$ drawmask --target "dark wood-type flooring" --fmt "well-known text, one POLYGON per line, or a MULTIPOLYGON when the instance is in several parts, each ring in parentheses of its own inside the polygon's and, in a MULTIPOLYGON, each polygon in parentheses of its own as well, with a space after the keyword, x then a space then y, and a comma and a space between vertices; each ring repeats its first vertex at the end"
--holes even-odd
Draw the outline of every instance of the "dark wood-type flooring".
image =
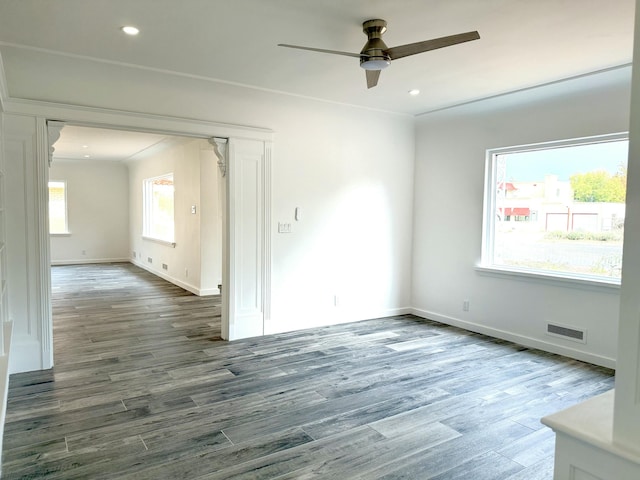
POLYGON ((613 387, 613 371, 413 317, 401 316, 302 331, 228 343, 220 340, 220 297, 199 298, 129 264, 53 267, 55 368, 49 371, 11 375, 3 457, 3 478, 92 479, 392 479, 548 480, 552 479, 554 436, 538 419, 613 387))

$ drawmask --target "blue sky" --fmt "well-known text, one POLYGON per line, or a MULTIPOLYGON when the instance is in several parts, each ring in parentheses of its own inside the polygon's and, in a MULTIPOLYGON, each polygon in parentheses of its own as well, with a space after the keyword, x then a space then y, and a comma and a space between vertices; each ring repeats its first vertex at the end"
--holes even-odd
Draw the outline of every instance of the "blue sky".
POLYGON ((568 181, 570 176, 577 173, 585 173, 598 170, 605 170, 613 175, 617 172, 620 165, 627 166, 628 146, 628 141, 624 140, 548 149, 506 154, 507 161, 506 180, 512 182, 522 182, 543 181, 546 174, 554 174, 562 181, 568 181))

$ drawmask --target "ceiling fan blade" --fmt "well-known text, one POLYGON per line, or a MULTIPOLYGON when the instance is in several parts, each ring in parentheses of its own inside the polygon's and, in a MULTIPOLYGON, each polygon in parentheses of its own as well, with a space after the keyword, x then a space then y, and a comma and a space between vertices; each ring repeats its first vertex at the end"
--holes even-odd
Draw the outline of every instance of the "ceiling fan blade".
POLYGON ((390 48, 385 51, 391 58, 393 60, 424 52, 475 40, 480 39, 480 34, 476 31, 464 33, 428 40, 390 48))
POLYGON ((323 53, 333 54, 353 57, 357 57, 359 58, 363 56, 369 56, 367 55, 363 55, 359 53, 354 53, 346 52, 331 50, 315 48, 286 44, 278 44, 278 46, 283 47, 298 49, 318 52, 323 53))
POLYGON ((367 87, 369 88, 369 89, 374 87, 377 85, 381 70, 365 70, 366 74, 367 87))

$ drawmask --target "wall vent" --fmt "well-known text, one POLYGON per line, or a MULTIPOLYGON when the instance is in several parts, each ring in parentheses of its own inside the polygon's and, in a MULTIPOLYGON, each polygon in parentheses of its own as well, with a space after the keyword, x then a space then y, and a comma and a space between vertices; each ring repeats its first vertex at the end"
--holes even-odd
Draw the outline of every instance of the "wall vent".
POLYGON ((586 343, 586 330, 583 330, 572 327, 555 324, 547 323, 547 334, 553 336, 560 337, 569 340, 575 341, 581 343, 586 343))
POLYGON ((152 263, 153 260, 152 257, 148 257, 147 259, 148 263, 152 263))

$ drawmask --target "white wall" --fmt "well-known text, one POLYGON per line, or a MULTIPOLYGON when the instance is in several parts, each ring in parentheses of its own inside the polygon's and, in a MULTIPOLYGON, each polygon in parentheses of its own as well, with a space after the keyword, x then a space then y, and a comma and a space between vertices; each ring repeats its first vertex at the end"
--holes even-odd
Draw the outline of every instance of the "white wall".
POLYGON ((217 191, 218 187, 217 169, 213 167, 216 162, 212 147, 206 140, 174 137, 169 144, 160 145, 140 158, 128 162, 129 175, 130 221, 130 256, 132 262, 198 295, 219 293, 217 286, 221 281, 221 262, 214 252, 221 252, 222 247, 218 224, 220 220, 217 191), (175 219, 175 247, 166 244, 143 238, 143 180, 169 173, 174 173, 175 199, 174 211, 175 219), (196 213, 192 214, 192 206, 196 206, 196 213), (163 263, 167 265, 167 270, 162 268, 163 263), (203 244, 206 255, 202 255, 203 244))
POLYGON ((410 286, 414 142, 413 119, 323 104, 313 105, 310 101, 308 105, 287 106, 271 117, 275 131, 273 174, 273 231, 272 321, 265 326, 266 333, 409 312, 410 286), (292 233, 276 233, 278 222, 292 223, 292 233), (301 208, 302 220, 294 221, 295 207, 301 208))
POLYGON ((199 210, 201 233, 200 249, 201 253, 201 290, 205 293, 220 293, 218 286, 222 284, 222 231, 224 204, 223 178, 217 165, 217 158, 212 149, 200 149, 200 201, 199 210))
POLYGON ((75 160, 56 159, 52 163, 49 174, 50 181, 66 181, 68 225, 70 235, 61 236, 51 235, 51 264, 93 263, 116 261, 129 261, 129 196, 128 169, 123 163, 112 161, 91 162, 75 160))
POLYGON ((480 262, 482 231, 485 155, 486 149, 628 131, 629 126, 630 84, 630 67, 611 71, 529 90, 425 115, 418 118, 417 127, 412 298, 416 313, 445 322, 598 363, 611 366, 615 362, 620 291, 570 287, 511 278, 482 275, 473 268, 480 262), (587 345, 581 344, 545 335, 547 321, 587 329, 587 345), (463 299, 470 299, 470 312, 462 312, 463 299))

